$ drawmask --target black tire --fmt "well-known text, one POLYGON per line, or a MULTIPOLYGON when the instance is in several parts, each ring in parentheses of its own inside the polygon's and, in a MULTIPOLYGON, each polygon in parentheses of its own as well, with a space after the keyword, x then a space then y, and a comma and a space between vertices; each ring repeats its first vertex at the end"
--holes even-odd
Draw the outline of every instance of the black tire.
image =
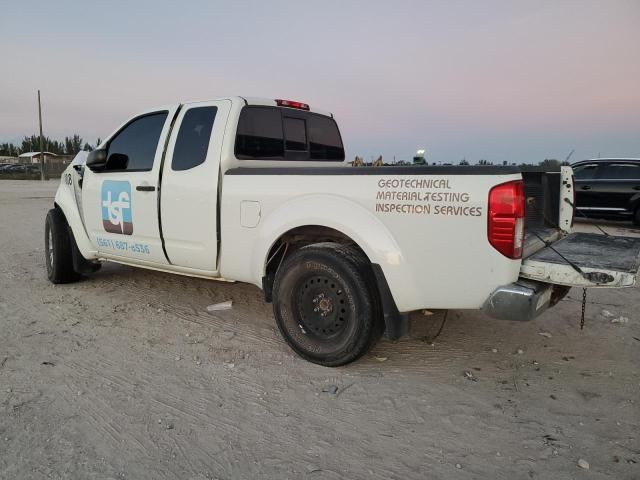
POLYGON ((48 211, 45 223, 45 261, 47 268, 47 275, 49 280, 55 284, 75 282, 81 277, 73 268, 72 245, 73 240, 70 234, 68 225, 64 216, 60 210, 55 208, 48 211))
POLYGON ((278 327, 285 340, 294 351, 304 359, 323 366, 334 367, 344 365, 356 360, 366 353, 380 338, 384 330, 384 322, 381 310, 379 296, 369 261, 356 248, 332 243, 319 243, 303 247, 288 256, 276 273, 273 289, 273 308, 278 327))

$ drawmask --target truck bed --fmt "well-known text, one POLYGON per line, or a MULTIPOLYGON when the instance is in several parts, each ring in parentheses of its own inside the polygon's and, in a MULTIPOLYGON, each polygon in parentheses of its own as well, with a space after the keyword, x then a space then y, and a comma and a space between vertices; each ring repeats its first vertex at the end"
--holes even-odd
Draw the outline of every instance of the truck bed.
MULTIPOLYGON (((394 299, 400 311, 411 311, 429 305, 433 308, 480 308, 488 296, 498 287, 516 281, 520 268, 520 260, 507 258, 490 245, 487 235, 488 194, 497 185, 531 176, 533 182, 548 173, 543 168, 511 166, 399 166, 365 167, 333 166, 321 167, 273 166, 234 167, 224 171, 221 195, 222 253, 221 276, 261 285, 262 272, 255 272, 255 266, 269 257, 270 245, 265 250, 255 251, 255 245, 266 239, 278 238, 293 228, 318 225, 340 232, 362 248, 371 262, 380 264, 394 294, 394 299), (427 183, 432 177, 436 186, 427 183), (448 191, 452 197, 440 196, 448 191)), ((544 188, 537 196, 544 200, 544 188)))
POLYGON ((551 243, 560 238, 561 232, 558 226, 559 214, 560 169, 529 165, 512 166, 442 165, 431 166, 427 165, 410 165, 407 166, 357 167, 267 167, 233 168, 226 171, 225 175, 283 175, 302 176, 325 175, 331 176, 344 175, 360 176, 365 175, 427 175, 496 175, 521 174, 524 180, 526 201, 525 237, 523 253, 524 259, 545 247, 545 243, 551 243))

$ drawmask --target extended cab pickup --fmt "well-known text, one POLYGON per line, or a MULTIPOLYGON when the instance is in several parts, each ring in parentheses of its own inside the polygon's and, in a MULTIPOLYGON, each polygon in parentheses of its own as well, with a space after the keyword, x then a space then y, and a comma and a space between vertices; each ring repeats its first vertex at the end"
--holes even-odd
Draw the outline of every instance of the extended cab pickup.
POLYGON ((634 285, 639 265, 640 240, 572 232, 574 188, 571 168, 548 171, 535 168, 478 166, 395 166, 355 168, 346 163, 342 140, 333 115, 298 102, 237 97, 172 105, 143 112, 123 124, 81 164, 74 163, 65 171, 44 228, 48 278, 55 283, 70 282, 98 269, 102 260, 203 278, 247 282, 262 288, 284 339, 301 357, 329 367, 349 363, 367 352, 383 333, 394 339, 407 332, 407 314, 424 309, 482 309, 486 314, 503 319, 530 320, 560 300, 571 287, 626 287, 634 285))

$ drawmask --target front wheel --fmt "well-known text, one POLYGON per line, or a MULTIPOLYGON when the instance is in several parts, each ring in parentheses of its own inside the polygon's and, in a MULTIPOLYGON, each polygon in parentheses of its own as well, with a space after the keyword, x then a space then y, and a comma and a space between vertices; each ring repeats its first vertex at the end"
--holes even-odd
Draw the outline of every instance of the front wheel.
POLYGON ((48 211, 45 223, 45 259, 48 279, 53 283, 69 283, 77 280, 81 277, 74 269, 73 265, 72 248, 72 240, 66 220, 60 210, 54 208, 48 211))
POLYGON ((320 365, 333 367, 350 363, 363 355, 378 341, 384 330, 384 323, 381 313, 379 297, 369 262, 360 252, 352 247, 331 243, 320 243, 303 247, 291 254, 277 271, 273 289, 274 294, 273 301, 274 313, 278 327, 285 340, 296 353, 307 360, 320 365))

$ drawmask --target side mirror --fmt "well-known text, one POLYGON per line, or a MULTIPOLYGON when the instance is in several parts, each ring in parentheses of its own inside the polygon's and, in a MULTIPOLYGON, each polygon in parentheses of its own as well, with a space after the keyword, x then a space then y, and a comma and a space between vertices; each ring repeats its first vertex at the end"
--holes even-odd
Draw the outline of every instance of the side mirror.
POLYGON ((128 165, 129 158, 126 154, 118 153, 114 153, 109 155, 106 163, 106 170, 125 170, 128 165))
POLYGON ((97 149, 90 152, 87 158, 86 162, 86 166, 93 171, 97 171, 106 169, 107 163, 107 151, 103 149, 97 149))
POLYGON ((127 155, 119 153, 108 154, 107 150, 99 149, 89 153, 85 166, 94 171, 117 170, 125 170, 128 165, 129 158, 127 155))

